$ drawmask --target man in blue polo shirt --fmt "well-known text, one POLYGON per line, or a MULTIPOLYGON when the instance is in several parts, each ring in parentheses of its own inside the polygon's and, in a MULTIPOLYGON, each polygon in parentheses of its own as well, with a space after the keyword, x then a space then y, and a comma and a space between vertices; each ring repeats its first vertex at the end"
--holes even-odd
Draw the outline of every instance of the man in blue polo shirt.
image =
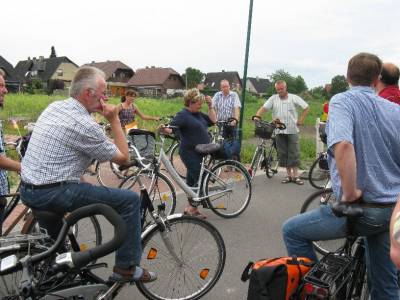
MULTIPOLYGON (((348 65, 347 78, 351 86, 350 90, 336 95, 331 99, 329 107, 329 117, 327 127, 329 163, 331 173, 332 185, 336 198, 346 202, 356 202, 362 197, 364 202, 369 203, 364 209, 364 215, 356 220, 355 226, 357 235, 365 237, 367 272, 369 278, 371 299, 399 299, 399 292, 396 269, 390 258, 389 222, 395 204, 400 193, 400 138, 398 129, 400 128, 400 106, 385 100, 375 94, 374 89, 378 82, 383 62, 376 56, 368 53, 360 53, 351 58, 348 65)), ((286 221, 283 227, 283 236, 289 255, 305 256, 317 261, 312 245, 312 241, 336 239, 345 237, 347 233, 346 218, 339 218, 334 215, 329 205, 323 205, 318 208, 307 213, 296 216, 286 221)))

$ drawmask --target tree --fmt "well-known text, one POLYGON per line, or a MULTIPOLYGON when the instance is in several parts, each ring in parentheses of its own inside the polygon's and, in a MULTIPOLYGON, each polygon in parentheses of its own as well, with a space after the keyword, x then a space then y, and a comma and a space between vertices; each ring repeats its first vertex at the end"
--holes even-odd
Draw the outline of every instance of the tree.
POLYGON ((194 68, 188 67, 187 69, 186 67, 185 73, 181 75, 183 79, 186 83, 186 87, 188 88, 192 88, 197 87, 197 85, 203 81, 205 74, 203 73, 199 70, 194 68))
POLYGON ((343 75, 337 75, 331 79, 331 85, 330 96, 334 96, 335 94, 343 92, 347 90, 349 86, 346 77, 343 75))
POLYGON ((267 96, 269 96, 276 93, 274 84, 279 80, 283 80, 285 81, 287 85, 287 89, 289 93, 298 94, 302 92, 307 91, 307 86, 304 80, 300 75, 296 77, 293 76, 289 73, 282 69, 281 69, 269 76, 269 77, 272 83, 268 88, 267 91, 267 96))

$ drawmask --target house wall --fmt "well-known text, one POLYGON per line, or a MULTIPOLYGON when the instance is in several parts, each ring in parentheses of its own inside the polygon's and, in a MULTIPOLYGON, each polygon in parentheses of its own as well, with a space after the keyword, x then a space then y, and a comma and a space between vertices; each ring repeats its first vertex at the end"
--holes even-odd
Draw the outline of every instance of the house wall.
POLYGON ((185 88, 184 84, 182 84, 181 80, 175 75, 170 75, 166 81, 165 81, 163 85, 164 89, 183 89, 185 88))
POLYGON ((257 92, 251 81, 248 79, 247 78, 246 85, 246 90, 252 93, 257 93, 257 92))
POLYGON ((61 63, 57 69, 52 76, 51 79, 55 79, 62 80, 65 82, 66 86, 69 86, 78 69, 78 67, 71 63, 61 63), (57 71, 59 69, 63 70, 63 74, 62 76, 58 76, 57 71))

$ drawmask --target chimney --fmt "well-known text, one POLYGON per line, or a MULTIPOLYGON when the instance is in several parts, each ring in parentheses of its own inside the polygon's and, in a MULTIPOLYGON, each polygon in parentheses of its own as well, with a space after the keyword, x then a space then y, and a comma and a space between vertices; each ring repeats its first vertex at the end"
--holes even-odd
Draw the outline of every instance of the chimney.
POLYGON ((225 70, 222 70, 222 72, 225 72, 225 70))
POLYGON ((92 61, 91 64, 95 64, 95 61, 92 61))
POLYGON ((155 66, 151 66, 151 68, 155 68, 155 66))
POLYGON ((150 68, 148 67, 150 66, 146 66, 146 69, 150 68))
POLYGON ((30 56, 28 56, 28 61, 30 61, 30 56))

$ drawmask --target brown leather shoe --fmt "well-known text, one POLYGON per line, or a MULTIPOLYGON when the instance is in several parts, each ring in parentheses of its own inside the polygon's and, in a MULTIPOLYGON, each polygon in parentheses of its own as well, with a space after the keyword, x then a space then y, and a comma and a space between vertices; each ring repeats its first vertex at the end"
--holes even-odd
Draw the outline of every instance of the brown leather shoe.
POLYGON ((113 273, 110 279, 115 281, 130 282, 141 282, 146 283, 154 281, 157 279, 157 275, 153 272, 150 272, 147 270, 138 266, 133 266, 128 269, 124 269, 120 268, 114 266, 113 271, 113 273), (136 268, 138 268, 142 270, 142 274, 140 277, 136 278, 134 276, 136 268))

